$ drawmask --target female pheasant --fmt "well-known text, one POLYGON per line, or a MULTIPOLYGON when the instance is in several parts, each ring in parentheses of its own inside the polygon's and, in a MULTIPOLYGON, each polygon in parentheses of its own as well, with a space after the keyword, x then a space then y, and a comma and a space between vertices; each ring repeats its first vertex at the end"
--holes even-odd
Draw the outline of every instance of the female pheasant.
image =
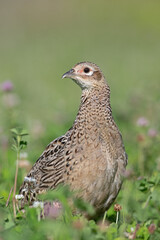
POLYGON ((32 189, 28 184, 25 180, 19 192, 24 195, 26 200, 28 199, 28 194, 32 195, 30 201, 33 201, 37 195, 47 190, 56 188, 57 185, 61 183, 69 185, 72 190, 80 191, 78 196, 92 204, 98 212, 103 211, 108 209, 115 199, 122 185, 122 177, 127 164, 127 157, 123 143, 122 138, 117 126, 114 121, 110 104, 110 89, 101 70, 96 64, 88 62, 82 62, 77 64, 69 71, 64 74, 62 78, 71 78, 81 87, 82 91, 81 101, 78 113, 73 125, 67 132, 66 134, 52 141, 47 147, 40 157, 33 166, 27 177, 33 180, 32 189))

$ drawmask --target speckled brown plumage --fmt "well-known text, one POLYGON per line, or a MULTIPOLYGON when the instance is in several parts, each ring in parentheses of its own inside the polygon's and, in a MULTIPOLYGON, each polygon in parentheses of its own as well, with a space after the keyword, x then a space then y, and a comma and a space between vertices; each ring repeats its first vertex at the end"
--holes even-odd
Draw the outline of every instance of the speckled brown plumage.
MULTIPOLYGON (((71 129, 68 130, 66 134, 56 139, 50 143, 32 168, 27 176, 36 179, 36 184, 32 189, 33 195, 38 194, 49 189, 54 189, 57 185, 61 183, 70 185, 71 189, 79 191, 79 196, 92 204, 98 210, 104 210, 108 209, 116 197, 121 187, 123 173, 127 164, 127 159, 121 135, 113 119, 110 103, 110 90, 101 71, 97 65, 89 62, 83 62, 74 66, 70 71, 63 75, 63 78, 67 77, 73 79, 82 89, 82 94, 80 106, 76 119, 71 129)), ((27 187, 27 183, 24 182, 19 192, 26 195, 26 199, 28 194, 27 187)))

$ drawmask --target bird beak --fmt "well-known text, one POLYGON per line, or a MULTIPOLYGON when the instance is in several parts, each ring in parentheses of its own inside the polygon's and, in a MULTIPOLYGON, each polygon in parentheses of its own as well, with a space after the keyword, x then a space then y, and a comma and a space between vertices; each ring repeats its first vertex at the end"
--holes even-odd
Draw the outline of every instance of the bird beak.
POLYGON ((64 74, 63 73, 62 79, 67 78, 72 78, 74 75, 75 70, 73 69, 70 70, 64 74))

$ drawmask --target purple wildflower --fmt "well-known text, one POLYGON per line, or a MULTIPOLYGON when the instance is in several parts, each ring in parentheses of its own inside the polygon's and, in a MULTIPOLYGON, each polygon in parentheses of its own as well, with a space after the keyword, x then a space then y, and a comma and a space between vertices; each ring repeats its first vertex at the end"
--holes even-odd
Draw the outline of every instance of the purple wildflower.
POLYGON ((152 128, 151 127, 148 131, 148 136, 152 138, 156 137, 158 133, 156 129, 152 128))
POLYGON ((55 202, 45 202, 44 205, 44 217, 49 218, 54 218, 54 219, 58 217, 62 214, 62 205, 57 201, 53 201, 55 202))
POLYGON ((1 90, 4 92, 8 92, 13 90, 13 83, 9 80, 7 80, 3 82, 0 86, 1 90))
POLYGON ((152 223, 151 225, 150 223, 150 226, 148 228, 149 233, 152 234, 154 233, 156 229, 156 225, 152 223))
POLYGON ((138 118, 137 122, 137 126, 148 126, 149 122, 147 118, 143 117, 139 117, 141 118, 138 118))

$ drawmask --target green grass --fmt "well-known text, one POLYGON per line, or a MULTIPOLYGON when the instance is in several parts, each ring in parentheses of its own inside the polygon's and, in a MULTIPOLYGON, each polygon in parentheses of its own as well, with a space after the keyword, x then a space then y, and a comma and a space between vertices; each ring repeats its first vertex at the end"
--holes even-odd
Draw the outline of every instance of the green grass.
MULTIPOLYGON (((160 4, 159 0, 135 1, 120 0, 112 1, 63 1, 17 1, 0 1, 0 83, 8 79, 14 83, 14 92, 19 100, 19 104, 10 109, 3 105, 6 93, 0 92, 0 183, 1 225, 2 239, 19 239, 23 232, 24 238, 37 239, 58 239, 124 239, 124 232, 129 232, 133 229, 139 228, 135 239, 159 239, 160 230, 159 203, 159 187, 160 153, 159 149, 160 95, 159 86, 160 70, 159 66, 160 60, 160 17, 159 12, 160 4), (76 63, 85 60, 92 61, 98 64, 104 73, 111 89, 111 103, 115 120, 121 131, 129 159, 128 167, 129 175, 125 180, 121 191, 116 202, 122 205, 119 227, 115 226, 116 214, 112 207, 107 214, 107 222, 103 227, 99 222, 89 221, 79 216, 72 216, 69 223, 64 218, 56 221, 50 220, 38 222, 36 210, 27 210, 27 218, 20 217, 14 221, 11 200, 8 209, 5 204, 14 181, 16 155, 11 149, 11 138, 10 129, 19 125, 27 129, 29 133, 27 150, 29 163, 33 164, 42 152, 47 144, 55 138, 65 133, 74 121, 79 106, 81 91, 77 85, 68 79, 61 80, 62 74, 68 70, 76 63), (146 117, 150 124, 145 127, 138 127, 136 123, 140 116, 146 117), (148 136, 148 131, 151 127, 157 130, 157 136, 153 137, 148 136), (149 232, 148 227, 153 223, 156 227, 154 233, 149 232), (81 222, 78 228, 74 221, 81 222), (152 197, 146 204, 146 200, 152 197)), ((20 168, 18 178, 18 188, 22 182, 27 170, 20 168)))

